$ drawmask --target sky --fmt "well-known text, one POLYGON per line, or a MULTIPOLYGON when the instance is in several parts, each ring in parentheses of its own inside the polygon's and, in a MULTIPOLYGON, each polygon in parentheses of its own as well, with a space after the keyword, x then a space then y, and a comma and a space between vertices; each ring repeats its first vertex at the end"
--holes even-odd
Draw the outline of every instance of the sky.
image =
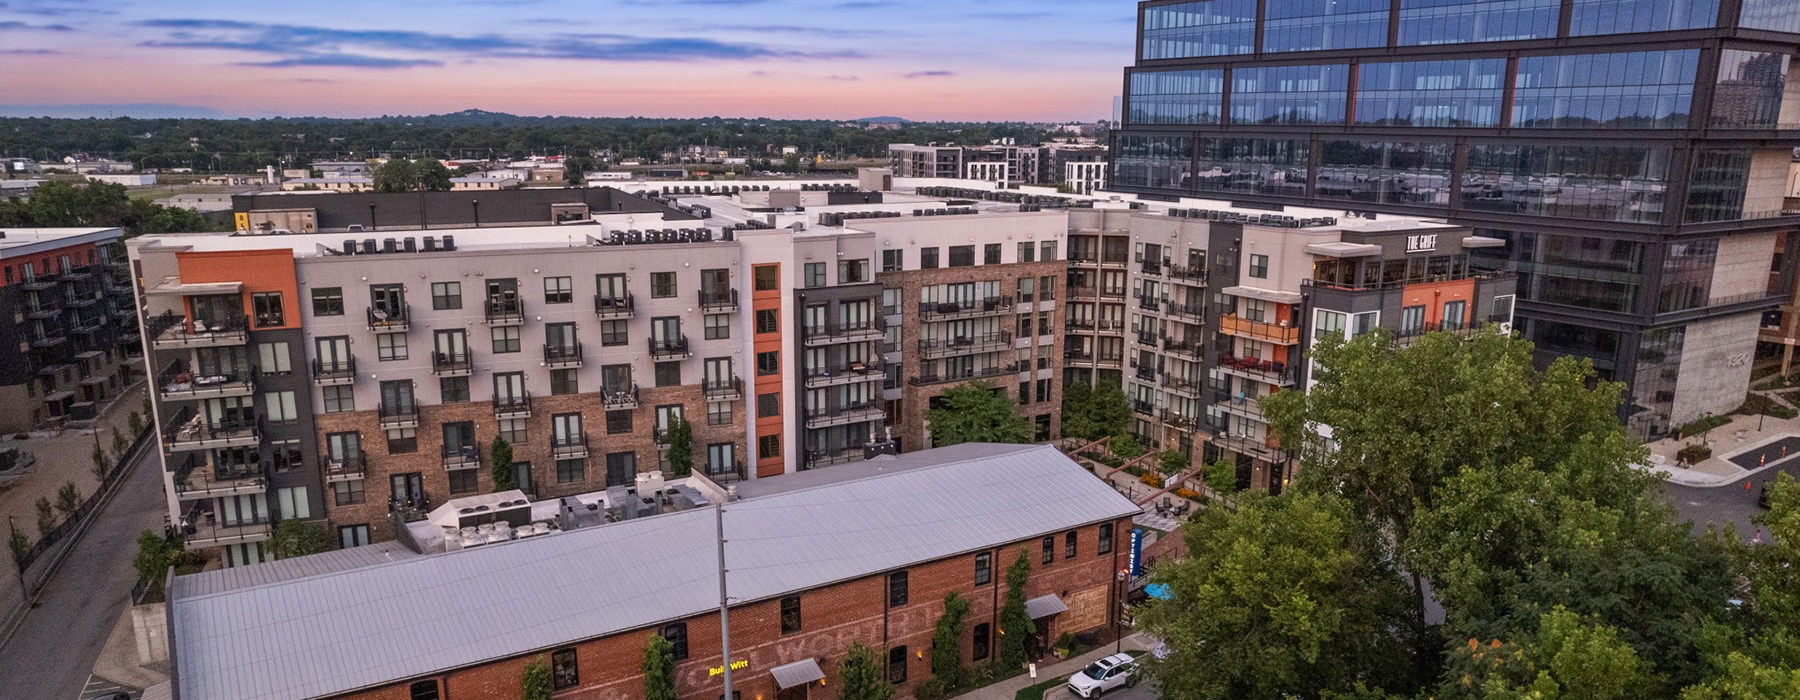
POLYGON ((1107 118, 1133 52, 1134 0, 307 0, 0 0, 0 112, 68 110, 124 115, 182 108, 220 116, 365 116, 443 113, 475 109, 531 115, 695 117, 716 116, 849 119, 892 115, 920 121, 1092 121, 1107 118))

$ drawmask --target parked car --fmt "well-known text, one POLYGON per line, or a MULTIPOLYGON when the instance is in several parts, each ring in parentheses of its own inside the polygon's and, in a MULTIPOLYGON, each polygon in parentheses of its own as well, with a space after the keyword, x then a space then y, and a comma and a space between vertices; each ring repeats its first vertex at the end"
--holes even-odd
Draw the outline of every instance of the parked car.
POLYGON ((1097 698, 1107 691, 1121 687, 1130 687, 1136 684, 1138 667, 1135 658, 1128 654, 1120 653, 1100 659, 1072 675, 1066 685, 1075 696, 1086 699, 1097 698))

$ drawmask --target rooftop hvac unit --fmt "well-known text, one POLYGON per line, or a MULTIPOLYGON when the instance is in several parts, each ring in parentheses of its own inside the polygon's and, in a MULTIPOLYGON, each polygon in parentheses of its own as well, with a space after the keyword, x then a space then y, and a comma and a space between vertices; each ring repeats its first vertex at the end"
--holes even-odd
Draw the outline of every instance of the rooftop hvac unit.
POLYGON ((636 486, 638 494, 645 497, 662 491, 665 485, 661 472, 648 472, 636 474, 636 486))
POLYGON ((450 235, 444 235, 441 240, 442 244, 442 249, 445 251, 454 251, 455 249, 454 236, 450 235))
POLYGON ((423 239, 423 250, 426 252, 434 252, 438 250, 437 238, 433 236, 425 236, 423 239))
POLYGON ((394 238, 387 238, 383 240, 382 252, 391 254, 398 252, 398 241, 394 238))
POLYGON ((346 255, 354 255, 357 250, 357 244, 355 240, 351 239, 345 239, 342 244, 342 252, 346 255))
POLYGON ((362 243, 362 254, 372 254, 376 253, 376 240, 371 238, 367 239, 364 239, 362 243))
POLYGON ((418 248, 417 240, 412 237, 406 237, 403 241, 403 250, 407 253, 416 253, 418 248))

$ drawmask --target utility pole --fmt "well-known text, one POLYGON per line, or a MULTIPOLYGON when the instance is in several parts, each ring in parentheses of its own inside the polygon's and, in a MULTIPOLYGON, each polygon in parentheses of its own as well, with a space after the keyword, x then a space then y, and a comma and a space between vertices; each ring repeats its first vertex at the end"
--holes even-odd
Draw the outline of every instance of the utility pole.
POLYGON ((715 506, 715 513, 719 590, 719 610, 721 629, 722 650, 723 688, 721 697, 725 700, 733 700, 733 689, 731 652, 729 634, 727 578, 726 580, 725 539, 723 529, 723 502, 715 506))

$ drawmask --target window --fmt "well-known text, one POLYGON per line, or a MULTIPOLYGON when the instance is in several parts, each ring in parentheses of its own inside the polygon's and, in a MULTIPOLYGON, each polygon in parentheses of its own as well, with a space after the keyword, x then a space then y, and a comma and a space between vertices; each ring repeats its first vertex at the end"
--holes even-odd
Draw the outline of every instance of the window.
POLYGON ((258 343, 258 354, 260 362, 260 371, 264 374, 288 374, 292 371, 289 345, 284 342, 258 343))
POLYGON ((990 637, 991 633, 990 623, 981 623, 973 626, 972 641, 972 661, 980 661, 986 659, 990 653, 991 643, 990 637))
POLYGON ((1409 306, 1401 308, 1401 315, 1399 332, 1400 336, 1409 336, 1421 334, 1424 326, 1425 306, 1409 306))
POLYGON ((1064 558, 1074 558, 1078 552, 1078 532, 1075 530, 1066 531, 1064 538, 1065 542, 1065 549, 1064 558))
POLYGON ((1024 263, 1035 262, 1035 244, 1031 242, 1022 242, 1018 244, 1018 258, 1017 262, 1024 263))
POLYGON ((908 571, 898 571, 888 575, 888 607, 899 607, 908 604, 908 571))
POLYGON ((608 434, 627 434, 633 431, 633 412, 628 410, 606 411, 606 430, 608 434))
POLYGON ((370 541, 368 524, 356 525, 338 526, 340 548, 348 548, 367 545, 370 541))
POLYGON ((990 583, 992 579, 992 554, 986 552, 975 555, 975 586, 981 586, 990 583))
POLYGON ((826 271, 826 267, 825 263, 819 262, 804 263, 803 286, 809 288, 822 287, 827 285, 826 271))
POLYGON ((562 276, 544 278, 545 304, 559 304, 572 303, 573 297, 571 277, 562 276))
POLYGON ((779 331, 779 323, 778 312, 775 310, 756 310, 756 333, 761 334, 775 333, 779 331))
POLYGON ((272 423, 291 423, 298 419, 295 397, 295 391, 277 391, 264 394, 267 420, 272 423))
POLYGON ((288 472, 304 466, 304 452, 301 447, 300 439, 288 439, 270 440, 271 451, 274 463, 274 469, 278 472, 288 472))
POLYGON ((1041 542, 1041 564, 1046 565, 1053 563, 1054 559, 1055 540, 1054 536, 1045 536, 1041 542))
POLYGON ((783 597, 780 601, 781 634, 789 634, 801 631, 802 623, 800 598, 797 594, 783 597))
POLYGON ((252 294, 252 304, 256 327, 274 327, 284 325, 284 312, 282 304, 282 294, 278 292, 261 292, 252 294))
POLYGON ((677 296, 677 280, 675 272, 652 272, 651 277, 652 298, 671 298, 677 296))
POLYGON ((765 435, 759 437, 758 442, 759 457, 764 459, 781 457, 781 453, 780 435, 765 435))
POLYGON ((378 360, 386 361, 408 360, 408 354, 407 335, 399 333, 384 333, 376 336, 378 355, 378 360))
POLYGON ((502 326, 491 329, 493 352, 497 354, 506 353, 516 353, 521 352, 521 335, 519 326, 502 326))
POLYGON ((866 259, 849 260, 839 261, 838 266, 838 284, 846 284, 865 283, 869 281, 869 265, 866 259))
POLYGON ((753 268, 753 291, 770 291, 779 290, 779 265, 760 265, 753 268))
POLYGON ((410 700, 439 700, 439 695, 438 682, 435 680, 426 680, 412 683, 410 687, 410 700))
POLYGON ((1251 254, 1248 273, 1250 277, 1257 278, 1267 278, 1268 274, 1269 256, 1258 254, 1251 254))
POLYGON ((882 272, 898 272, 903 270, 904 250, 884 250, 882 253, 882 272))
POLYGON ((733 410, 731 402, 719 401, 713 401, 707 403, 707 425, 712 426, 726 426, 732 423, 733 410))
POLYGON ((963 246, 949 246, 949 267, 966 267, 974 265, 974 245, 967 245, 963 246))
POLYGON ((1055 241, 1043 241, 1040 245, 1040 255, 1039 257, 1042 262, 1052 262, 1058 260, 1058 243, 1055 241))
POLYGON ((920 250, 920 269, 935 269, 939 267, 939 249, 936 247, 922 247, 920 250))
POLYGON ((681 382, 681 361, 663 362, 654 363, 655 386, 662 387, 680 386, 681 382))
POLYGON ((331 287, 329 288, 315 288, 312 293, 313 316, 338 316, 344 314, 342 287, 331 287))
POLYGON ((556 461, 556 477, 559 484, 577 483, 585 480, 585 461, 581 459, 564 459, 556 461))
POLYGON ((1111 553, 1113 548, 1114 529, 1114 525, 1110 523, 1104 523, 1098 526, 1097 554, 1103 555, 1111 553))
POLYGON ((460 469, 449 471, 449 490, 451 494, 464 494, 476 492, 479 488, 478 479, 479 469, 460 469))
POLYGON ((713 314, 703 317, 704 338, 709 340, 730 339, 730 316, 723 314, 713 314))
POLYGON ((898 646, 890 650, 888 657, 888 681, 895 684, 905 683, 907 677, 907 662, 908 648, 904 646, 898 646))
POLYGON ((687 628, 685 622, 676 622, 665 626, 662 630, 662 636, 670 643, 673 648, 674 659, 678 661, 686 659, 689 655, 688 650, 687 628))
POLYGON ((507 442, 516 445, 526 442, 528 435, 527 429, 528 424, 526 419, 512 418, 498 421, 499 436, 507 442))
POLYGON ((398 428, 386 430, 387 448, 389 454, 402 454, 413 453, 417 451, 416 428, 398 428))
POLYGON ((1001 244, 985 244, 984 249, 983 265, 996 265, 1001 263, 1002 248, 1001 244))
POLYGON ((323 388, 323 394, 324 412, 329 413, 346 412, 355 411, 353 387, 349 386, 332 386, 323 388))
POLYGON ((578 384, 578 371, 574 369, 559 369, 550 371, 551 391, 552 395, 570 395, 579 393, 578 384))
POLYGON ((767 352, 758 352, 756 359, 757 362, 756 369, 758 376, 765 376, 774 375, 779 373, 779 351, 769 351, 767 352))
POLYGON ((758 418, 765 418, 777 417, 781 415, 780 404, 780 393, 768 393, 758 395, 758 418))
POLYGON ((310 500, 307 496, 305 487, 285 487, 278 489, 278 499, 281 513, 283 518, 301 520, 310 519, 310 500))
POLYGON ((432 301, 434 310, 453 310, 462 308, 462 295, 460 282, 433 282, 431 286, 432 301))
POLYGON ((447 403, 466 402, 470 400, 470 395, 468 377, 448 377, 440 378, 441 403, 447 403))
POLYGON ((331 486, 335 506, 345 506, 365 503, 364 482, 360 479, 353 480, 334 482, 331 486))
POLYGON ((1055 276, 1045 276, 1040 278, 1038 286, 1039 301, 1049 301, 1055 299, 1055 276))
POLYGON ((626 321, 621 320, 601 321, 601 338, 602 346, 622 346, 628 344, 629 340, 626 321))
POLYGON ((571 688, 579 685, 579 676, 576 650, 572 647, 553 651, 552 658, 552 676, 553 690, 561 690, 571 688))

